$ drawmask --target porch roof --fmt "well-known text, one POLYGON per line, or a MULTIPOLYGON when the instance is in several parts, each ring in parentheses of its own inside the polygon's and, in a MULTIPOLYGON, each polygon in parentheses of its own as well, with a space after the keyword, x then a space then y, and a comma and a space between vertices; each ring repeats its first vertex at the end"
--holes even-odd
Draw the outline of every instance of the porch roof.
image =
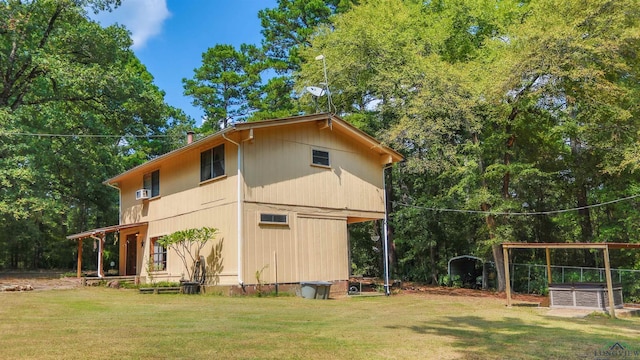
POLYGON ((503 248, 516 249, 530 249, 534 248, 539 249, 602 249, 606 248, 611 249, 640 249, 640 243, 603 242, 597 243, 578 242, 574 243, 519 243, 511 242, 502 244, 503 248))
POLYGON ((84 232, 71 235, 65 237, 70 240, 77 240, 90 237, 101 234, 105 234, 117 231, 124 229, 139 227, 146 227, 148 224, 148 222, 138 222, 140 223, 124 224, 115 225, 89 230, 84 232))
POLYGON ((509 249, 545 249, 546 253, 547 268, 548 284, 552 284, 550 249, 598 249, 603 250, 608 299, 609 303, 609 315, 615 318, 615 304, 613 292, 609 253, 609 249, 640 249, 640 244, 636 243, 620 243, 612 242, 588 243, 584 242, 570 243, 518 243, 511 242, 507 243, 502 243, 502 247, 504 260, 505 284, 507 306, 511 307, 511 288, 509 268, 509 249))

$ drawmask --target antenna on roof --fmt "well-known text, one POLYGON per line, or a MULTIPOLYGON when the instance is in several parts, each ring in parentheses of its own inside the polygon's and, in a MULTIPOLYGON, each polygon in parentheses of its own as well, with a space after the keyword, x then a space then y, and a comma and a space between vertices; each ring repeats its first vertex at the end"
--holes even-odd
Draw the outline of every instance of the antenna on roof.
POLYGON ((323 96, 325 94, 325 90, 322 88, 314 86, 309 86, 305 88, 305 90, 314 96, 317 97, 323 96))
POLYGON ((313 94, 312 95, 316 96, 316 102, 318 96, 323 96, 321 95, 327 94, 328 113, 332 113, 332 108, 333 106, 331 97, 331 93, 329 89, 329 84, 327 74, 325 55, 321 54, 315 57, 316 61, 322 60, 323 65, 324 83, 321 83, 321 85, 324 85, 324 91, 319 95, 314 95, 309 88, 313 88, 318 89, 317 87, 307 87, 307 91, 313 94))

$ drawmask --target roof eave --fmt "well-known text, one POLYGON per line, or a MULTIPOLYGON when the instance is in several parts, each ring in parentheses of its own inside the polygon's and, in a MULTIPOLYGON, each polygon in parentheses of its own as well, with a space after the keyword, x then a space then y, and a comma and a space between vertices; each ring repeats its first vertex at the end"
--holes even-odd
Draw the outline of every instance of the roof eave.
POLYGON ((386 146, 374 138, 338 117, 332 114, 326 113, 296 116, 285 118, 266 120, 255 122, 238 123, 224 129, 194 142, 155 158, 104 181, 103 184, 117 187, 118 183, 131 174, 138 172, 146 168, 151 168, 156 164, 167 158, 181 154, 199 146, 208 141, 218 138, 224 138, 226 135, 241 131, 266 127, 281 126, 323 120, 335 120, 336 125, 351 136, 355 136, 368 145, 370 149, 378 149, 383 154, 389 155, 390 159, 384 165, 401 161, 405 158, 402 155, 389 147, 386 146))

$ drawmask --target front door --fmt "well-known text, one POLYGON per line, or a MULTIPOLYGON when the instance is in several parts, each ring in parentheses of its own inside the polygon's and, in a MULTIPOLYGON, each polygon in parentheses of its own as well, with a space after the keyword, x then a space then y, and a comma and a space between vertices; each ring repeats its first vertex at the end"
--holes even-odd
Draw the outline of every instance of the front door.
POLYGON ((126 275, 137 275, 137 238, 136 234, 131 234, 126 237, 126 275))

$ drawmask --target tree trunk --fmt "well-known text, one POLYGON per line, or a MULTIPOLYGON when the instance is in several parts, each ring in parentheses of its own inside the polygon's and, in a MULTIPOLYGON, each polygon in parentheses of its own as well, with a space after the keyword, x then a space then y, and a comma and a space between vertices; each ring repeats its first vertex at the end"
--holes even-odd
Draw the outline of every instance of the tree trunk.
MULTIPOLYGON (((496 284, 498 292, 504 292, 506 288, 506 281, 504 267, 504 258, 501 245, 493 243, 493 241, 495 238, 495 231, 496 223, 494 215, 487 215, 485 219, 489 234, 490 241, 492 242, 492 253, 496 269, 497 280, 497 284, 496 284)), ((489 211, 491 207, 487 204, 482 204, 482 211, 489 211)))
POLYGON ((587 193, 587 188, 585 184, 581 184, 578 189, 577 198, 578 213, 580 218, 579 220, 581 229, 581 241, 586 242, 590 242, 593 237, 593 230, 590 217, 590 209, 586 207, 588 206, 587 193))
MULTIPOLYGON (((590 210, 588 207, 588 192, 586 176, 580 172, 576 172, 575 176, 576 178, 576 196, 581 231, 581 241, 588 242, 592 240, 593 236, 593 231, 590 216, 590 210)), ((576 163, 581 163, 584 161, 583 150, 583 146, 580 140, 572 137, 571 142, 571 151, 576 163)))
MULTIPOLYGON (((495 237, 496 220, 493 215, 487 214, 485 220, 489 236, 489 240, 492 245, 492 254, 496 268, 497 282, 497 292, 504 292, 506 287, 506 282, 504 268, 504 258, 501 245, 494 243, 495 237)), ((507 172, 503 177, 503 184, 502 193, 503 197, 508 198, 509 194, 508 190, 510 179, 510 174, 507 172)), ((515 136, 511 135, 508 140, 506 145, 508 149, 512 147, 515 141, 515 136)), ((491 209, 491 205, 487 203, 481 203, 481 210, 487 212, 491 209)), ((507 150, 505 151, 504 160, 506 166, 510 163, 510 156, 507 150)), ((481 156, 479 159, 479 167, 482 175, 484 172, 484 166, 481 156)), ((473 133, 473 140, 475 144, 479 143, 478 133, 473 133)), ((488 186, 483 177, 482 182, 482 187, 487 190, 488 186)), ((514 111, 509 118, 512 119, 518 113, 514 111)), ((506 129, 508 132, 509 128, 506 129)))
POLYGON ((434 243, 430 248, 430 259, 431 277, 431 281, 432 285, 438 285, 438 275, 436 261, 436 245, 438 245, 434 243))

